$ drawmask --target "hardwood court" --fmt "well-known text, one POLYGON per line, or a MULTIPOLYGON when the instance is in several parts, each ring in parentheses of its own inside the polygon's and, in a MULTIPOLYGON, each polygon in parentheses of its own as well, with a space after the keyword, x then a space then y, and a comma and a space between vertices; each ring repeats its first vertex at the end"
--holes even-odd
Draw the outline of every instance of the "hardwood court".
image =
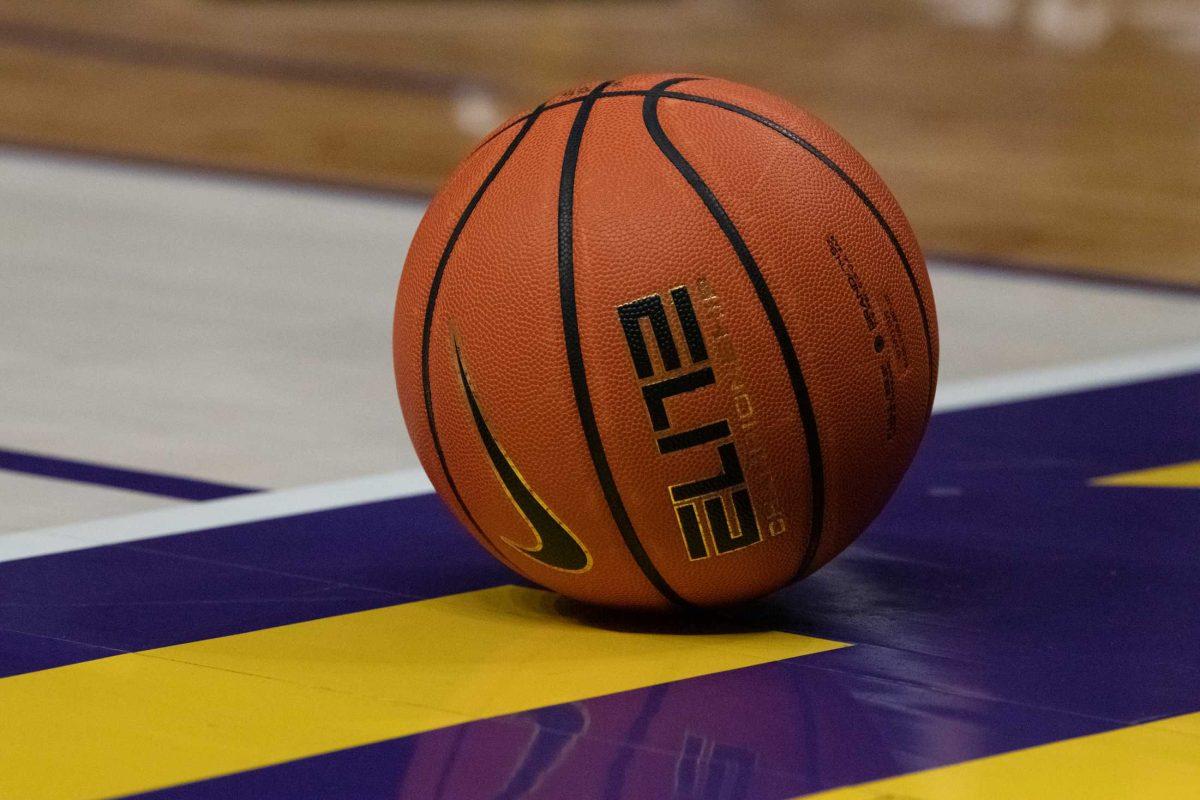
MULTIPOLYGON (((0 797, 314 798, 698 798, 1179 798, 1200 783, 1200 548, 1200 294, 1197 273, 1197 24, 1189 0, 883 0, 878 2, 349 0, 2 0, 0 14, 0 582, 0 797), (929 251, 942 345, 935 412, 913 466, 872 528, 823 570, 753 606, 711 617, 616 616, 527 587, 476 543, 432 492, 397 409, 390 341, 397 277, 432 186, 497 119, 583 79, 662 69, 716 73, 778 91, 818 111, 866 152, 898 194, 929 251), (952 252, 1171 283, 1171 290, 971 267, 952 252), (377 190, 325 191, 318 182, 377 190), (141 160, 209 169, 142 167, 141 160)), ((568 447, 531 402, 549 451, 568 447)), ((583 537, 580 509, 555 509, 583 537)))
POLYGON ((1168 0, 1076 4, 1029 0, 829 2, 526 3, 432 2, 269 2, 8 0, 0 10, 0 141, 104 153, 392 190, 429 192, 483 132, 512 112, 584 79, 664 69, 716 74, 762 86, 813 109, 860 147, 895 190, 927 250, 1200 286, 1200 123, 1200 9, 1168 0))

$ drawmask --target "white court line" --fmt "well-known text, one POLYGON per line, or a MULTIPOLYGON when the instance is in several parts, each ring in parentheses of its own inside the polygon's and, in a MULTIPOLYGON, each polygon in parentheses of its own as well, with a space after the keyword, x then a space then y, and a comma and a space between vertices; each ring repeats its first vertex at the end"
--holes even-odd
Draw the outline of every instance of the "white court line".
POLYGON ((405 470, 295 488, 264 492, 154 510, 128 515, 9 534, 0 535, 0 563, 17 559, 215 528, 400 498, 432 492, 433 488, 421 468, 405 470))
POLYGON ((1175 376, 1200 371, 1200 342, 1181 347, 1081 362, 1073 364, 1007 373, 938 385, 934 407, 934 413, 982 407, 1175 376))
MULTIPOLYGON (((422 469, 416 468, 327 483, 234 497, 0 536, 0 563, 25 558, 277 518, 428 493, 433 489, 422 469)), ((1200 342, 1186 347, 962 381, 939 387, 934 413, 962 410, 1192 373, 1200 371, 1200 342)))

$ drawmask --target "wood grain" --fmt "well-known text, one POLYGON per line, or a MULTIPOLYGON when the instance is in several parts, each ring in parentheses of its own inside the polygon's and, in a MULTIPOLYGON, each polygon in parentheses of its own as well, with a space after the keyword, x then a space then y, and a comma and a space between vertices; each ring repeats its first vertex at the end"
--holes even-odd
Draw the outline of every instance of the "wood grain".
POLYGON ((7 0, 0 8, 0 140, 397 190, 430 191, 487 128, 512 113, 581 80, 654 70, 706 72, 760 85, 810 108, 840 130, 870 158, 898 194, 927 250, 1066 267, 1119 276, 1200 286, 1200 9, 1170 0, 1131 2, 890 2, 590 2, 222 2, 199 0, 7 0))

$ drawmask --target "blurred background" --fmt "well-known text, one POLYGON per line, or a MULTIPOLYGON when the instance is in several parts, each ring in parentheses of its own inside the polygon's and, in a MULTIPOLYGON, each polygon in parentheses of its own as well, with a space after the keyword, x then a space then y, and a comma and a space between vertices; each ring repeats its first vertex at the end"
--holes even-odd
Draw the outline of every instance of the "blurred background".
POLYGON ((752 0, 533 2, 374 0, 3 0, 0 4, 0 141, 164 161, 418 194, 430 192, 479 137, 507 116, 575 83, 641 71, 695 71, 759 85, 810 108, 850 139, 872 161, 898 195, 928 251, 1191 284, 1200 279, 1200 5, 1190 0, 881 0, 877 2, 752 0))

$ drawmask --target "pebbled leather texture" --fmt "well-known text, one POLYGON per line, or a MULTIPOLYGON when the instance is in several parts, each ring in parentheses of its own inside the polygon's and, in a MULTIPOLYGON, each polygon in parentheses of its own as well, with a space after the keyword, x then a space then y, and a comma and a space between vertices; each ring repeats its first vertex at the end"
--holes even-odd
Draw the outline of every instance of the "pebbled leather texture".
POLYGON ((824 123, 776 96, 731 82, 691 76, 648 75, 574 89, 501 126, 458 167, 432 202, 409 250, 397 298, 393 344, 398 392, 410 434, 438 492, 482 544, 519 574, 581 601, 631 608, 726 604, 763 595, 821 566, 848 545, 880 511, 910 463, 927 424, 937 367, 937 325, 932 294, 919 246, 896 201, 865 159, 824 123), (489 435, 541 504, 588 549, 587 569, 559 569, 524 552, 539 547, 538 521, 509 496, 467 400, 455 352, 456 342, 489 435), (619 308, 640 299, 642 312, 659 302, 678 361, 668 359, 648 318, 637 322, 654 375, 640 377, 619 308), (674 500, 670 489, 721 475, 731 442, 743 480, 689 501, 674 500), (757 533, 738 540, 739 501, 732 495, 741 487, 749 496, 757 533), (648 386, 706 368, 712 381, 671 395, 682 383, 648 386), (698 324, 706 359, 689 350, 688 319, 698 324), (685 536, 681 507, 693 507, 700 532, 685 536), (668 428, 657 429, 650 399, 657 391, 668 428), (728 529, 722 542, 711 512, 725 517, 728 529))

